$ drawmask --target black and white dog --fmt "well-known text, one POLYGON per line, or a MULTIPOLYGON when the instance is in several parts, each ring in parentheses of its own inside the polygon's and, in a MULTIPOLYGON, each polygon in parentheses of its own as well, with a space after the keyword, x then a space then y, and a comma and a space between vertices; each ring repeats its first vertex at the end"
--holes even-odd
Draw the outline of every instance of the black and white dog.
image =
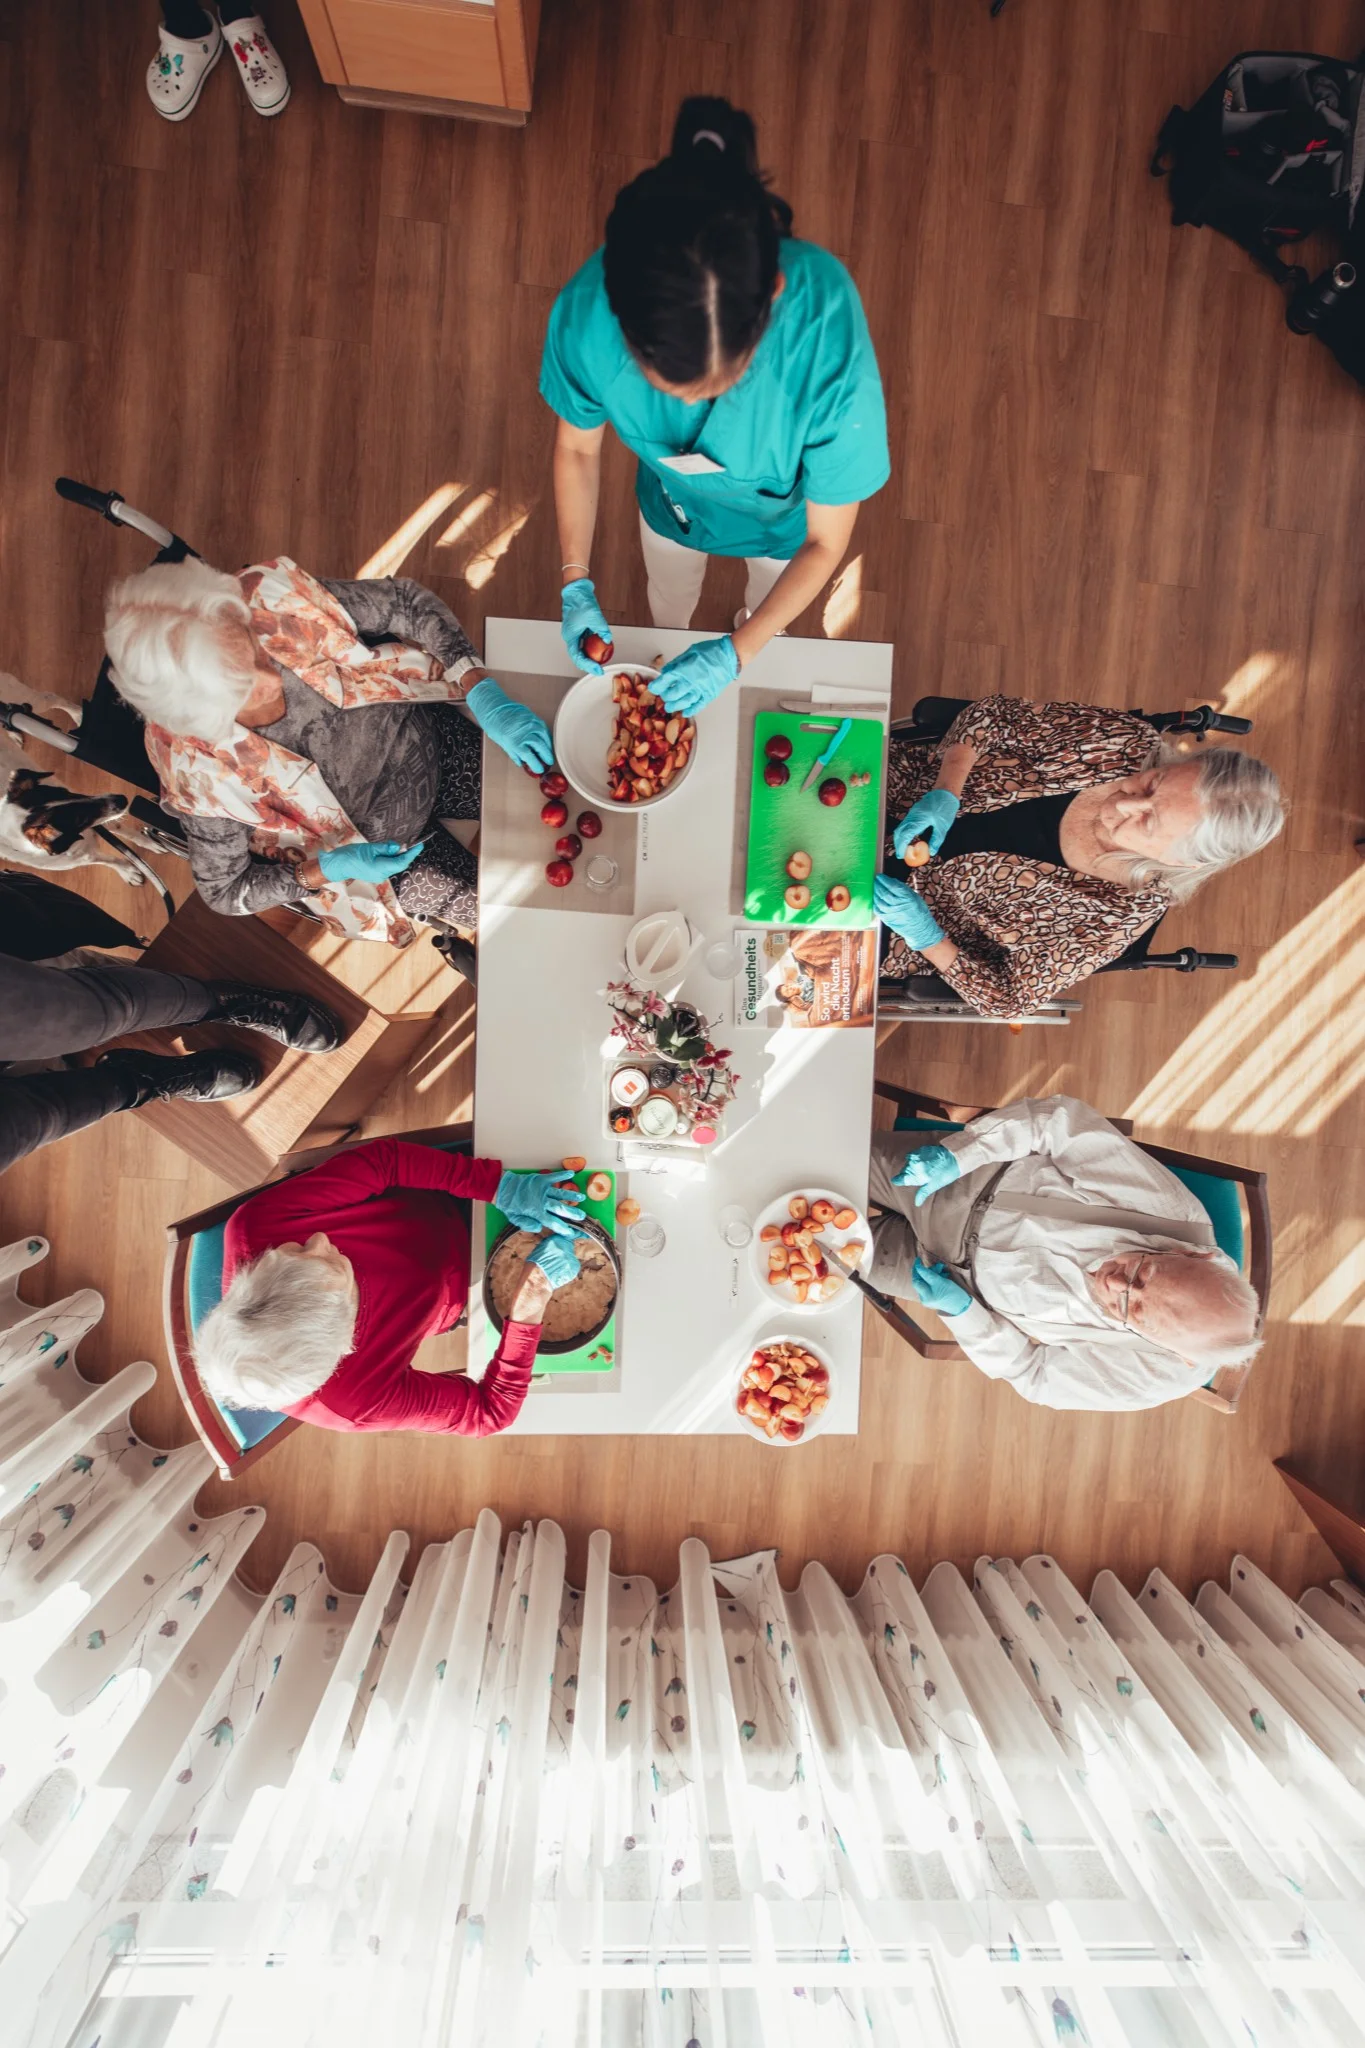
POLYGON ((123 817, 128 808, 128 798, 116 795, 85 796, 55 784, 49 774, 34 769, 19 752, 0 739, 0 859, 52 872, 92 864, 111 865, 128 884, 140 885, 145 878, 140 868, 97 837, 95 827, 123 817))

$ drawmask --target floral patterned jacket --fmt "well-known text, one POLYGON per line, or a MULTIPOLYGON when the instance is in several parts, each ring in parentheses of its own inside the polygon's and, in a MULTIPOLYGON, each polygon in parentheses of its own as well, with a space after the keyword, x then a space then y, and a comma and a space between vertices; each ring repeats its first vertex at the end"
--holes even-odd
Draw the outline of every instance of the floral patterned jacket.
MULTIPOLYGON (((960 954, 942 977, 982 1014, 1012 1018, 1026 1014, 1113 960, 1165 914, 1170 899, 1159 888, 1129 889, 1117 883, 1017 855, 979 852, 933 861, 915 880, 923 899, 960 954)), ((999 696, 974 702, 960 713, 938 747, 891 739, 887 817, 891 828, 936 781, 944 748, 968 742, 982 754, 964 786, 963 812, 993 811, 1036 796, 1081 790, 1132 774, 1147 764, 1153 751, 1153 731, 1133 714, 1075 703, 1038 703, 999 696)), ((892 934, 881 971, 889 980, 941 971, 892 934)), ((890 830, 884 855, 894 858, 890 830)))

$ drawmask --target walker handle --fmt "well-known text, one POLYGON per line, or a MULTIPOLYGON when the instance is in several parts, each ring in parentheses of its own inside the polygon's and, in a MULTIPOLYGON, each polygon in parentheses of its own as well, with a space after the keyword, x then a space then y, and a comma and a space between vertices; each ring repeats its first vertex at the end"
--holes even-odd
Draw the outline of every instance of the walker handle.
POLYGON ((112 523, 120 523, 113 508, 124 503, 122 493, 115 491, 103 492, 94 487, 66 477, 58 477, 55 486, 58 495, 64 499, 98 513, 112 523))

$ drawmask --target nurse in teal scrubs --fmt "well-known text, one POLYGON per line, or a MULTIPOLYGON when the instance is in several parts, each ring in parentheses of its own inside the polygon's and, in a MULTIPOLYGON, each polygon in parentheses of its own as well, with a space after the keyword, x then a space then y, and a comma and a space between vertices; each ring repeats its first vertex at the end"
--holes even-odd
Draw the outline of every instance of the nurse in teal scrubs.
POLYGON ((725 100, 693 97, 680 109, 670 155, 618 193, 601 248, 565 286, 551 312, 539 390, 559 417, 553 477, 562 561, 562 630, 572 660, 583 671, 600 669, 580 645, 585 632, 612 637, 590 579, 603 437, 608 423, 638 456, 637 492, 653 622, 683 629, 690 623, 710 553, 747 558, 746 605, 732 633, 698 643, 666 665, 658 688, 670 710, 692 713, 714 697, 817 596, 845 555, 860 504, 890 476, 885 411, 879 372, 857 291, 843 266, 826 251, 791 236, 791 213, 758 174, 754 124, 725 100))

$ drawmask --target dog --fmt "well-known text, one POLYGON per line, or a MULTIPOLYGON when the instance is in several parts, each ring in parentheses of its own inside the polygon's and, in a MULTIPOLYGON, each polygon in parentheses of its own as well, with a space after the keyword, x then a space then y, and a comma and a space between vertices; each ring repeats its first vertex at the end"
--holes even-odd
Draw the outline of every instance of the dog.
POLYGON ((118 795, 85 796, 55 784, 49 774, 33 769, 20 753, 0 744, 0 859, 44 870, 66 870, 89 864, 110 865, 129 885, 140 886, 144 880, 143 870, 96 837, 96 828, 127 813, 129 799, 118 795))

